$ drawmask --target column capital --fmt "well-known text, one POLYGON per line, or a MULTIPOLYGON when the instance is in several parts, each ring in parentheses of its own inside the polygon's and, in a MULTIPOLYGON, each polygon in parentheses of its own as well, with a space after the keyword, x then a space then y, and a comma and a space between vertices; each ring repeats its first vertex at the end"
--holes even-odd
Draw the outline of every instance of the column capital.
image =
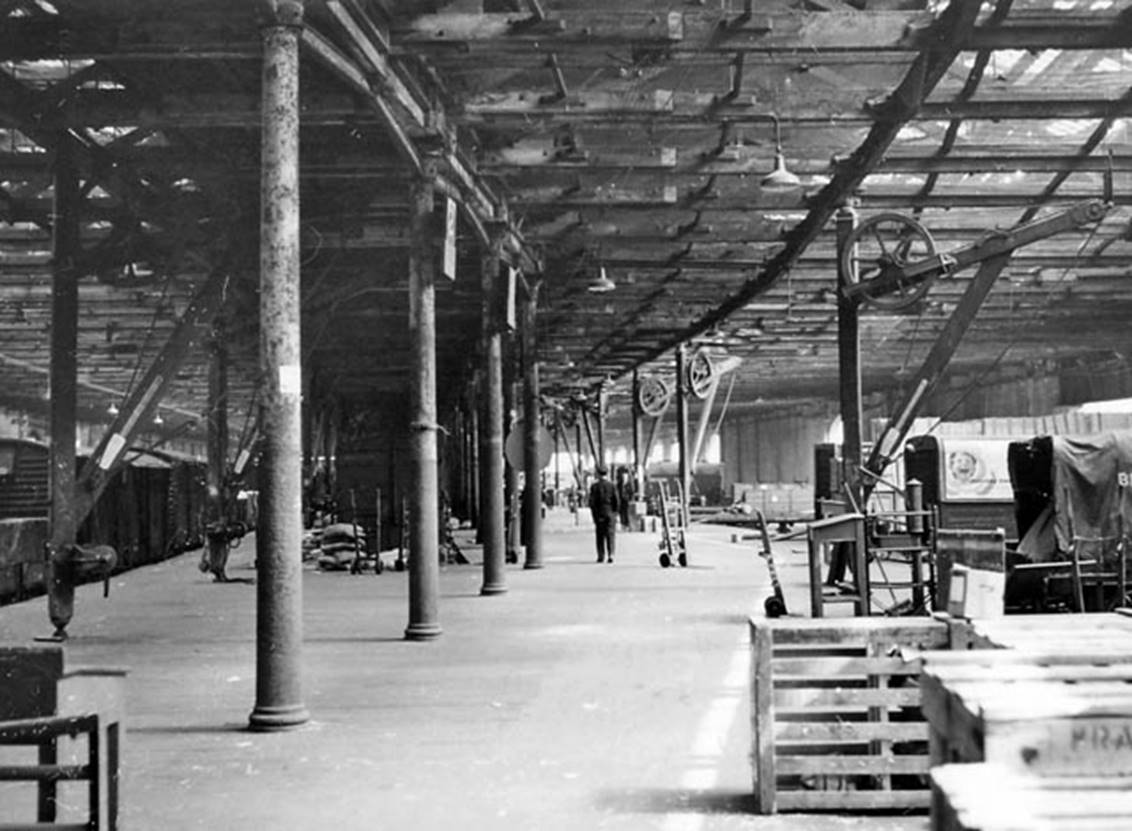
POLYGON ((270 27, 281 26, 288 27, 299 27, 303 26, 304 6, 303 0, 260 0, 260 7, 263 19, 263 27, 270 27))

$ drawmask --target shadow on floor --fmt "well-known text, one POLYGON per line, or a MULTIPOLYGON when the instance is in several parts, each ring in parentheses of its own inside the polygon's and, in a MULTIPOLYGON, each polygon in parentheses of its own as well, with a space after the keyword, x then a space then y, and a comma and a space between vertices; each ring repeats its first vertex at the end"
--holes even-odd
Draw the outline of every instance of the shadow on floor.
POLYGON ((227 734, 248 732, 248 722, 232 722, 227 724, 211 725, 166 725, 144 726, 129 726, 129 734, 168 735, 215 734, 227 734))
POLYGON ((703 791, 652 789, 631 789, 633 790, 605 791, 599 796, 598 803, 603 809, 624 813, 644 813, 665 814, 684 811, 694 813, 755 814, 754 794, 745 792, 723 791, 703 791))

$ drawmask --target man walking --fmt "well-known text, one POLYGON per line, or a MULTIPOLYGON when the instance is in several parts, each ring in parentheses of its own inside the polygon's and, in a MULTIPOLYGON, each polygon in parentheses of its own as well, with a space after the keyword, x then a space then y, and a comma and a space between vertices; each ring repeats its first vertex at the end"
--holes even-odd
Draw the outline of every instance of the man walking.
POLYGON ((600 464, 596 469, 597 480, 591 487, 589 495, 589 505, 595 528, 595 534, 598 563, 605 562, 607 555, 609 563, 613 562, 615 543, 615 538, 620 502, 616 486, 607 479, 607 468, 600 464))

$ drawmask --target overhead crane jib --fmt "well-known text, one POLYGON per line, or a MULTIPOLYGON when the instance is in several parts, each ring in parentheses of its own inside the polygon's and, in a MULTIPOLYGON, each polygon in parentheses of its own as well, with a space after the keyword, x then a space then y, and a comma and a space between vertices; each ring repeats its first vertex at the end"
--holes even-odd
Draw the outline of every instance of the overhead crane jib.
POLYGON ((918 299, 933 280, 978 263, 980 268, 939 334, 901 404, 895 408, 863 467, 870 479, 864 484, 866 493, 871 490, 903 442, 919 408, 940 380, 951 358, 993 284, 1016 249, 1080 226, 1101 221, 1113 206, 1108 202, 1095 199, 1011 229, 991 229, 975 243, 946 253, 931 252, 923 257, 913 257, 914 243, 930 239, 930 234, 917 222, 904 216, 902 225, 889 214, 868 219, 846 236, 840 251, 840 264, 848 282, 843 288, 844 295, 853 302, 872 302, 883 306, 887 297, 897 293, 903 302, 918 299), (876 244, 867 260, 860 256, 860 243, 874 237, 876 244), (881 228, 891 236, 885 242, 881 228))
POLYGON ((948 275, 974 264, 1086 224, 1100 221, 1112 207, 1102 200, 1092 200, 1012 229, 990 229, 976 242, 951 252, 937 254, 931 235, 925 227, 912 218, 897 214, 880 214, 865 220, 854 230, 840 252, 842 269, 852 282, 843 289, 848 298, 890 308, 896 307, 889 299, 894 294, 901 294, 906 301, 919 299, 935 278, 948 275), (861 249, 868 242, 869 254, 861 255, 861 249), (925 251, 927 256, 915 257, 917 251, 925 251))

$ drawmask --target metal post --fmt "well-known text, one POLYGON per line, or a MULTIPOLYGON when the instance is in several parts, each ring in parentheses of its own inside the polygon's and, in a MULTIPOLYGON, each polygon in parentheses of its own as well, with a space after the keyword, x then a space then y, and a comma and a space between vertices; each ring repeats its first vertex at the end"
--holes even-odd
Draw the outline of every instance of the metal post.
POLYGON ((226 568, 229 547, 227 532, 227 507, 228 501, 227 460, 229 439, 227 401, 228 389, 228 359, 223 320, 217 320, 210 346, 207 434, 207 476, 209 524, 206 549, 201 562, 201 570, 212 574, 217 582, 227 581, 226 568))
MULTIPOLYGON (((575 426, 575 446, 577 450, 578 466, 583 472, 586 468, 586 462, 583 450, 582 439, 582 424, 585 419, 585 412, 584 405, 579 408, 576 415, 575 426)), ((580 482, 579 485, 584 484, 584 482, 580 482)))
POLYGON ((540 423, 539 392, 539 369, 537 355, 536 321, 538 284, 529 287, 524 309, 523 323, 524 413, 523 459, 525 475, 524 502, 527 536, 524 569, 538 569, 543 567, 542 557, 541 502, 541 466, 539 456, 540 423))
POLYGON ((690 486, 691 482, 689 450, 688 445, 688 410, 686 373, 687 365, 686 347, 683 343, 676 348, 677 396, 677 433, 679 474, 682 492, 682 500, 685 511, 690 499, 690 486))
POLYGON ((50 401, 50 537, 47 554, 48 612, 55 631, 53 637, 60 640, 66 637, 65 629, 73 617, 75 588, 72 573, 65 563, 70 556, 69 546, 75 542, 78 523, 75 506, 78 294, 78 273, 74 263, 79 247, 79 178, 71 153, 71 138, 65 134, 57 144, 54 177, 54 221, 51 346, 49 383, 50 401))
POLYGON ((272 8, 274 15, 263 30, 260 282, 260 353, 262 385, 259 420, 264 434, 261 468, 260 526, 257 535, 257 623, 256 702, 248 723, 254 730, 283 730, 305 723, 310 716, 302 701, 302 595, 301 404, 299 182, 299 46, 303 9, 302 2, 277 2, 272 8))
MULTIPOLYGON (((505 469, 505 513, 506 517, 505 546, 505 558, 508 563, 518 563, 519 533, 520 519, 518 509, 518 468, 508 460, 505 469)), ((504 383, 504 404, 505 424, 504 435, 508 438, 518 422, 515 416, 517 394, 514 379, 515 370, 513 353, 504 363, 506 370, 506 379, 504 383)))
POLYGON ((638 498, 643 498, 644 489, 643 484, 643 476, 646 460, 642 459, 640 411, 638 394, 640 381, 638 370, 634 369, 632 379, 632 399, 631 412, 632 442, 634 473, 634 491, 638 498))
POLYGON ((466 406, 467 444, 468 448, 467 457, 467 471, 466 476, 467 486, 468 518, 473 527, 479 528, 481 523, 478 473, 480 461, 477 437, 479 433, 479 413, 475 403, 471 400, 466 406))
MULTIPOLYGON (((859 327, 859 301, 846 295, 844 288, 854 283, 853 276, 844 272, 841 266, 848 258, 838 256, 838 341, 840 408, 843 428, 842 453, 844 472, 843 488, 850 501, 851 511, 863 510, 860 466, 862 459, 862 411, 859 327)), ((857 224, 857 212, 851 207, 841 207, 836 216, 837 249, 839 253, 857 224)))
POLYGON ((505 577, 505 495, 503 446, 504 426, 502 335, 497 319, 495 299, 498 288, 500 261, 497 246, 493 247, 482 259, 481 283, 482 289, 481 330, 484 359, 484 382, 479 423, 480 441, 479 465, 480 487, 479 497, 483 555, 483 582, 480 595, 495 595, 507 592, 505 577))
POLYGON ((557 504, 558 493, 561 491, 560 470, 560 461, 559 457, 560 451, 561 425, 556 423, 552 434, 553 438, 553 454, 554 464, 553 473, 555 504, 557 504))
POLYGON ((596 428, 597 438, 597 451, 599 464, 607 464, 605 435, 607 400, 606 384, 602 383, 598 385, 597 404, 596 428))
POLYGON ((404 636, 411 640, 430 640, 443 633, 438 620, 439 571, 439 522, 435 326, 435 272, 433 231, 434 163, 429 161, 424 177, 414 181, 411 192, 409 284, 410 319, 409 324, 413 363, 412 371, 410 440, 411 456, 409 620, 404 636))

